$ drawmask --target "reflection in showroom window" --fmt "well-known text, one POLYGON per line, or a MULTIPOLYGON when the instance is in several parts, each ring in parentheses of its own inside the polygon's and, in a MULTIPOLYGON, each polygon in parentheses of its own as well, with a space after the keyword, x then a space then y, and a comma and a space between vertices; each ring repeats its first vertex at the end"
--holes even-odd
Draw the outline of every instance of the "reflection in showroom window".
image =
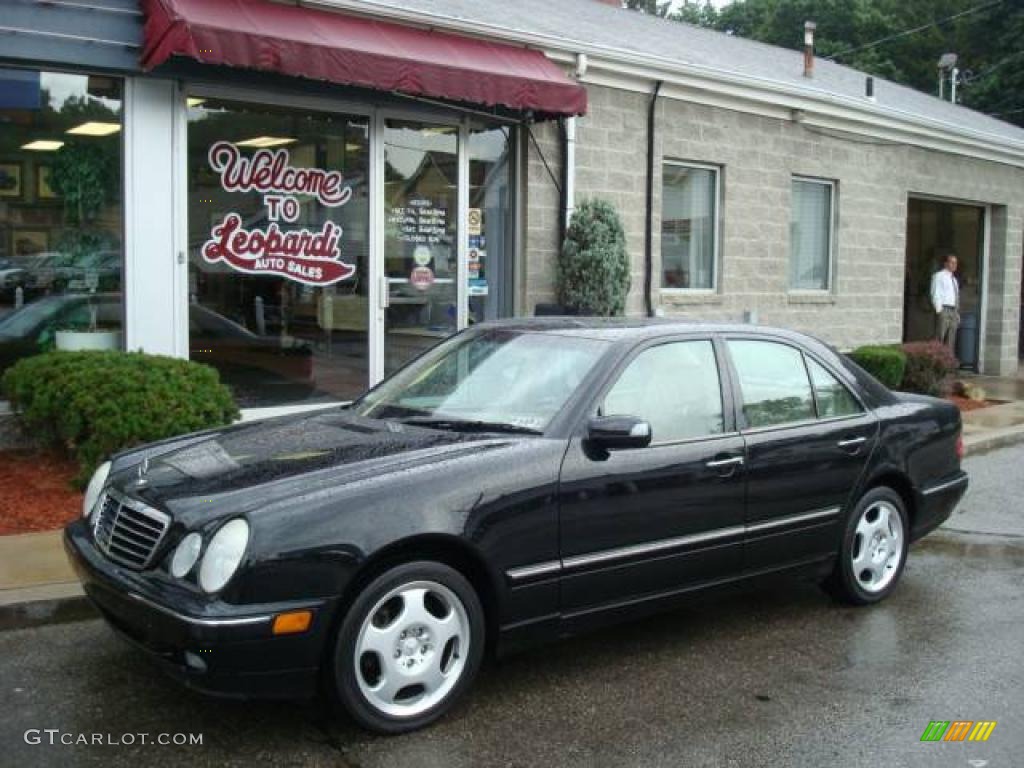
POLYGON ((122 345, 122 273, 121 80, 111 77, 0 68, 0 373, 24 357, 53 349, 119 349, 122 345))

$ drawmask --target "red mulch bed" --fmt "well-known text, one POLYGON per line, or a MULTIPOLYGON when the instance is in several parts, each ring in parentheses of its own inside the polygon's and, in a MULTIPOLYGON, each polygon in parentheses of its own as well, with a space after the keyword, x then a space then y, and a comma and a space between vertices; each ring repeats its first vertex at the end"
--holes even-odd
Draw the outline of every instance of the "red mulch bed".
POLYGON ((1000 401, 990 401, 992 400, 977 401, 957 395, 950 395, 947 399, 954 403, 962 412, 968 412, 1000 404, 1000 401))
POLYGON ((58 529, 80 516, 83 495, 72 486, 71 481, 77 472, 77 463, 52 454, 29 451, 0 451, 0 535, 15 534, 58 529))

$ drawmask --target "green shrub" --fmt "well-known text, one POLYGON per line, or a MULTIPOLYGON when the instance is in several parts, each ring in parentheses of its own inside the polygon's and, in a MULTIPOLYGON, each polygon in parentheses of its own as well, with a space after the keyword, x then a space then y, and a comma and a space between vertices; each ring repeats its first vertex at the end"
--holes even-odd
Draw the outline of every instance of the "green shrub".
POLYGON ((626 298, 630 285, 629 263, 621 220, 615 210, 609 203, 597 199, 584 201, 573 211, 558 264, 557 279, 558 300, 564 307, 577 313, 605 316, 621 315, 624 311, 626 298))
POLYGON ((905 391, 941 397, 947 395, 951 389, 952 377, 958 368, 958 361, 947 346, 937 341, 915 342, 904 344, 902 348, 906 356, 906 366, 901 387, 905 391))
POLYGON ((220 383, 218 373, 208 366, 174 358, 151 356, 140 353, 55 351, 21 360, 5 373, 0 383, 23 428, 45 444, 63 450, 79 462, 80 472, 75 481, 85 484, 94 470, 108 455, 132 446, 198 430, 229 424, 240 415, 229 390, 220 383))
POLYGON ((849 357, 861 367, 872 375, 888 388, 895 389, 901 385, 904 375, 906 364, 906 355, 899 347, 891 346, 868 345, 860 347, 849 353, 849 357))

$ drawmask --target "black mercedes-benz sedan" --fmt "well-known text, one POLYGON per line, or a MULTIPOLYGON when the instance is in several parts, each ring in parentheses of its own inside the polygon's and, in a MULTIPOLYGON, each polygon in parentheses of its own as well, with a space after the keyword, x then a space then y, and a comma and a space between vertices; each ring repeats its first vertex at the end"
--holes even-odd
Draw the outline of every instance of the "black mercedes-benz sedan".
POLYGON ((906 564, 909 544, 946 520, 966 489, 959 411, 942 400, 891 392, 842 355, 804 334, 758 327, 546 317, 475 326, 435 347, 348 406, 190 435, 120 453, 97 470, 86 495, 83 518, 66 528, 65 546, 89 596, 110 624, 191 687, 226 695, 293 697, 327 690, 365 727, 390 733, 418 728, 441 716, 471 684, 487 651, 502 652, 667 608, 693 594, 785 573, 819 580, 836 598, 855 604, 872 604, 892 593, 906 564))

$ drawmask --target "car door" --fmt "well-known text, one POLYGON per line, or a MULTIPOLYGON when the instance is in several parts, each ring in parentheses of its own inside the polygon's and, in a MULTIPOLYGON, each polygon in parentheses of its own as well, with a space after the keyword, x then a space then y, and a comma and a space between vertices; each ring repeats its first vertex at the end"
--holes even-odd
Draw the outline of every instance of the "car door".
POLYGON ((834 553, 838 546, 843 515, 877 437, 877 419, 836 375, 800 347, 779 339, 731 337, 726 340, 736 392, 737 418, 745 442, 747 469, 747 533, 744 551, 744 569, 755 572, 822 558, 834 553))
POLYGON ((649 447, 605 451, 588 446, 584 423, 568 447, 560 478, 560 544, 562 563, 562 610, 567 617, 597 614, 604 608, 643 601, 738 572, 741 567, 744 506, 743 439, 735 432, 729 391, 722 388, 720 352, 710 337, 660 341, 638 348, 620 366, 585 415, 632 416, 647 420, 653 432, 649 447))

